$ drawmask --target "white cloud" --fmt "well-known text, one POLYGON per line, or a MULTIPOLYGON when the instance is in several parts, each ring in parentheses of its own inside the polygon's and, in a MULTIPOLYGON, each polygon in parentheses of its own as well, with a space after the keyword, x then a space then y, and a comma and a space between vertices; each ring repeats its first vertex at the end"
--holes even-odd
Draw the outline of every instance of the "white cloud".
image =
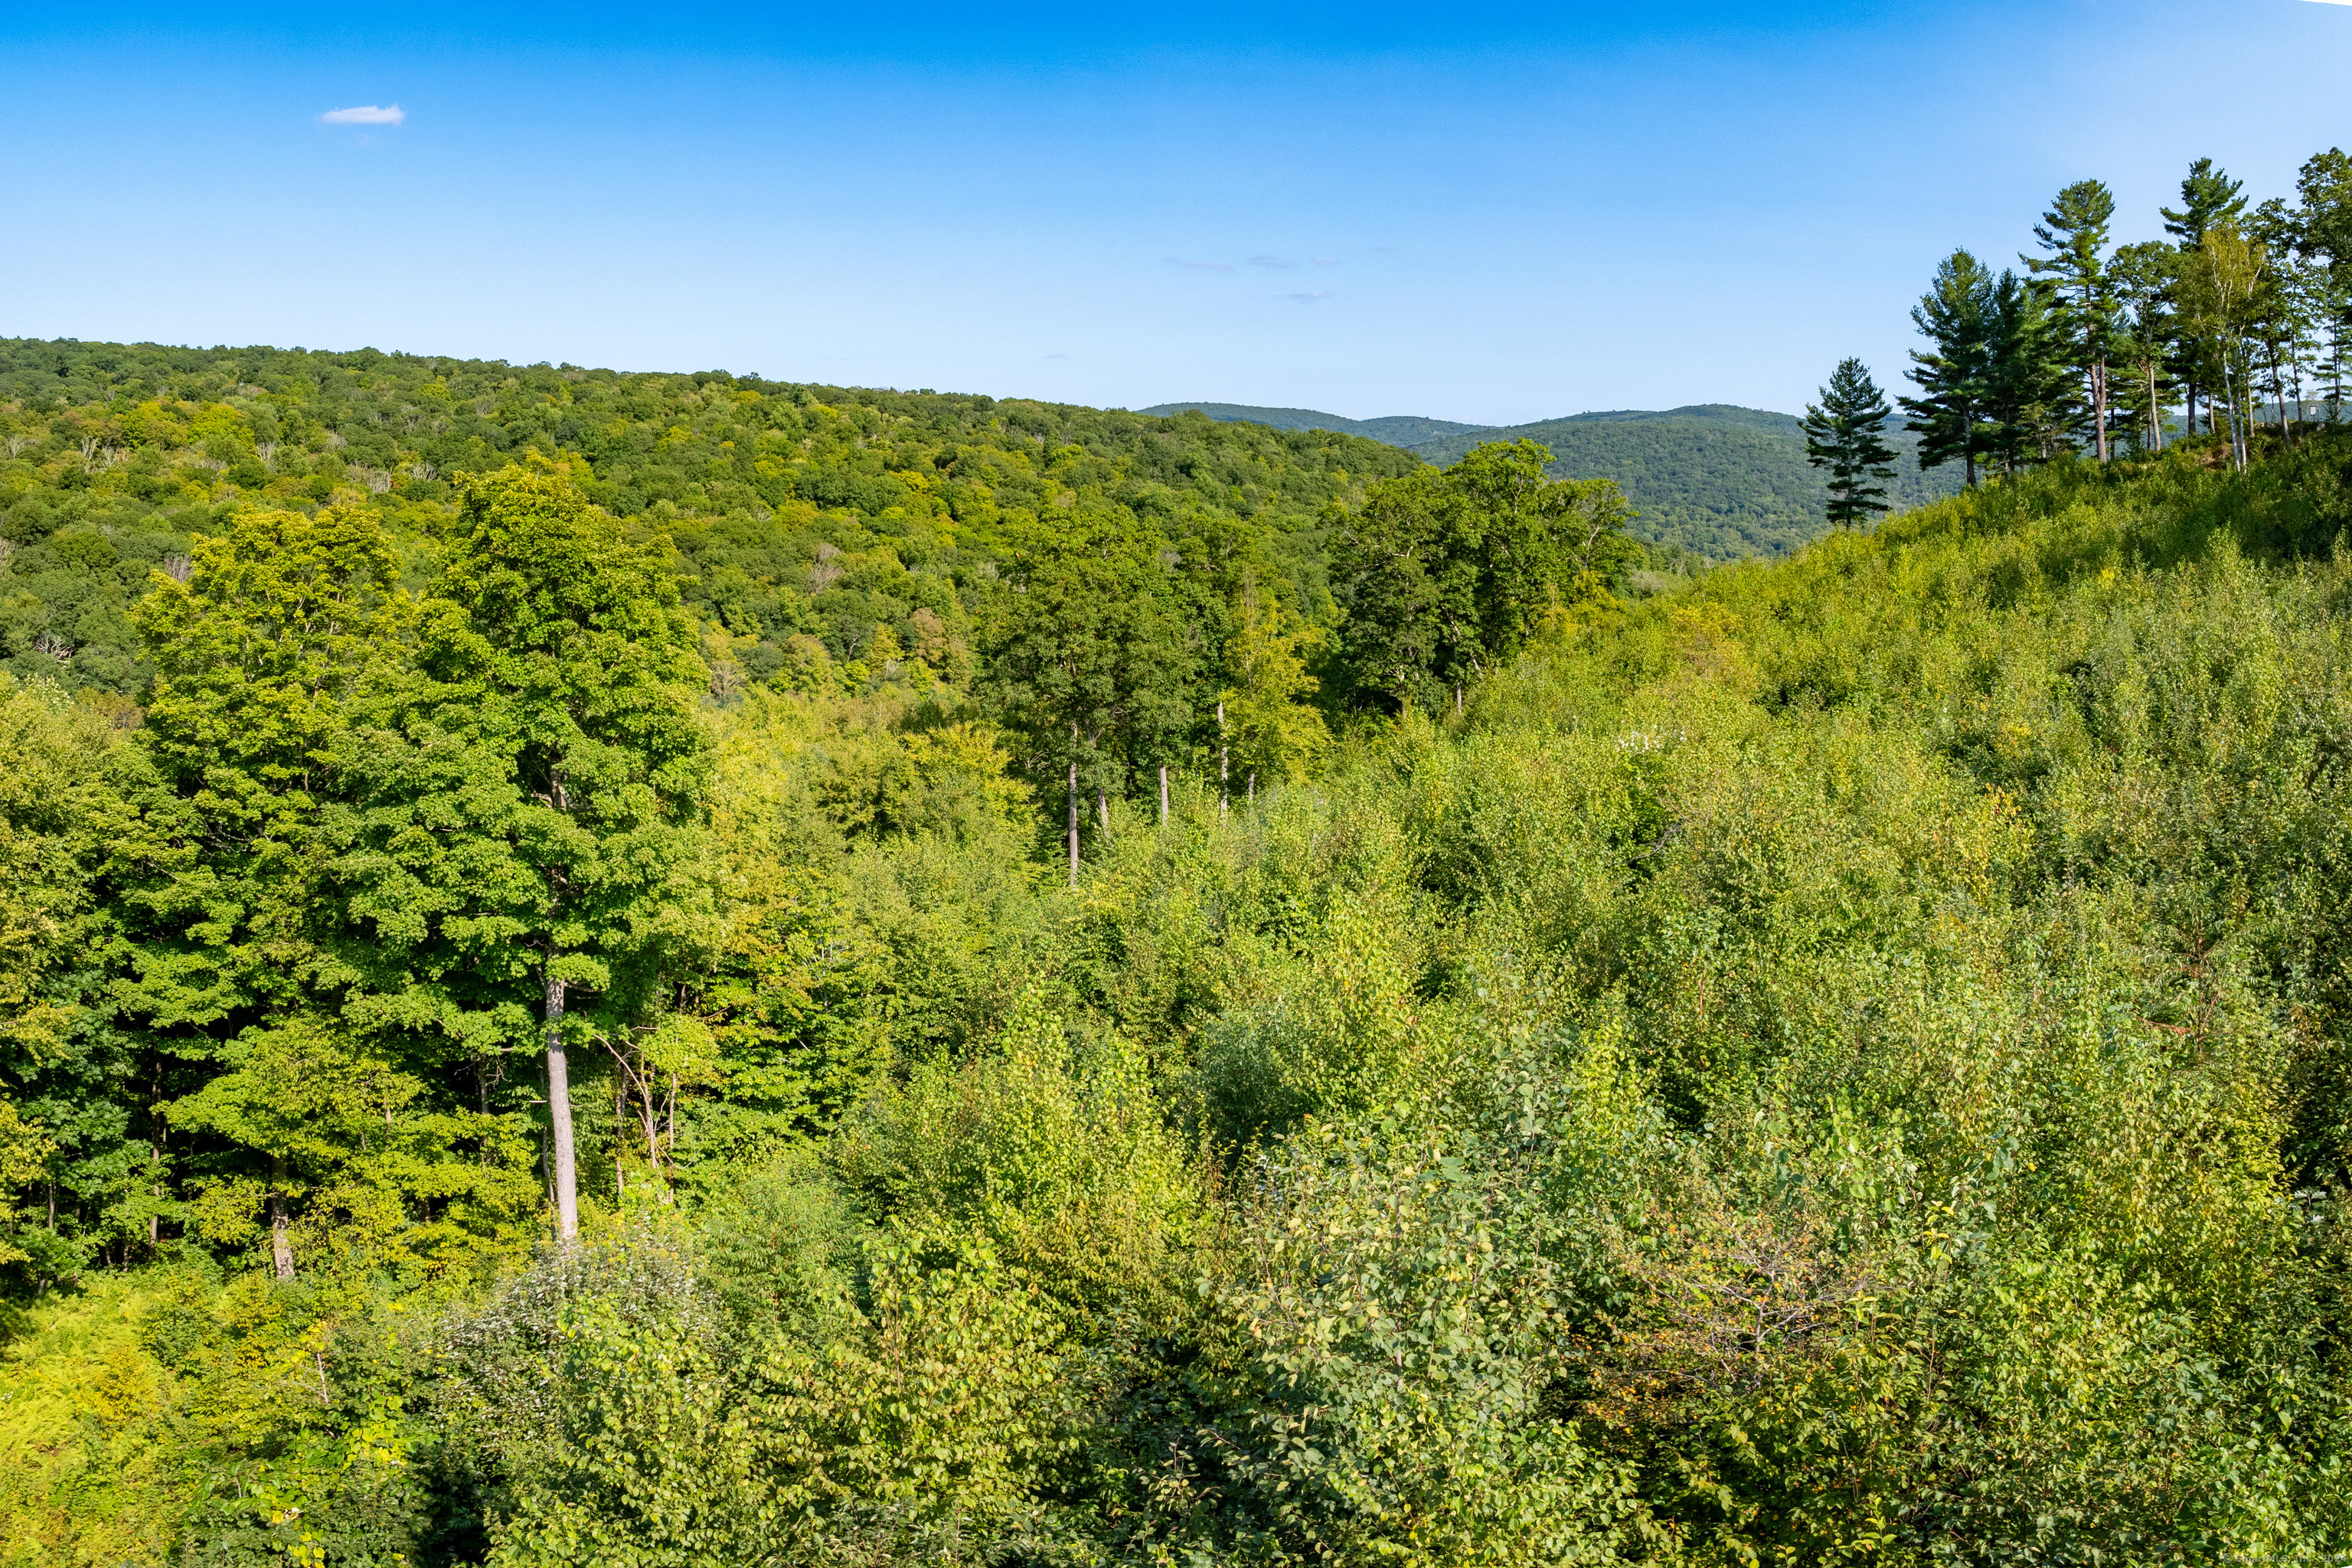
POLYGON ((321 114, 319 118, 322 123, 339 125, 381 125, 398 126, 404 121, 404 112, 396 103, 387 107, 372 105, 336 109, 321 114))
POLYGON ((1288 269, 1295 267, 1296 263, 1288 259, 1270 255, 1258 255, 1249 258, 1249 264, 1255 267, 1283 269, 1288 269))
POLYGON ((1328 291, 1314 290, 1286 293, 1278 297, 1294 302, 1300 305, 1310 305, 1330 297, 1328 291))

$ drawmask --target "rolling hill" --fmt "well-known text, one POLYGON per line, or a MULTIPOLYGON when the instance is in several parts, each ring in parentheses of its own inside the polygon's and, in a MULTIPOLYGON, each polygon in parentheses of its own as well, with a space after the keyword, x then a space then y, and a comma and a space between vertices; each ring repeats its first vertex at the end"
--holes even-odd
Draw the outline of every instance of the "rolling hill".
MULTIPOLYGON (((1633 531, 1654 542, 1675 544, 1713 559, 1782 554, 1823 532, 1825 491, 1819 473, 1806 463, 1801 421, 1790 415, 1725 405, 1696 405, 1664 411, 1610 410, 1507 426, 1485 426, 1405 415, 1357 421, 1313 410, 1175 402, 1142 411, 1155 416, 1195 408, 1214 420, 1255 422, 1286 430, 1322 429, 1389 442, 1438 464, 1449 463, 1482 441, 1531 438, 1546 444, 1556 456, 1549 471, 1561 478, 1611 477, 1618 480, 1641 514, 1633 531)), ((1889 492, 1899 508, 1908 508, 1956 492, 1961 486, 1958 469, 1919 469, 1913 437, 1897 432, 1894 442, 1903 454, 1889 492)))

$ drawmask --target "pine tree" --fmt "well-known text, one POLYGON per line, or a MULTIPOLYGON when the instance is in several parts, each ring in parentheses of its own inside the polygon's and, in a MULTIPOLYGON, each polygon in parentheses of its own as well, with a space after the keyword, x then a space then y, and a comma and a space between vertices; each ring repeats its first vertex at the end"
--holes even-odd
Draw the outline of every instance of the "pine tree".
POLYGON ((1931 352, 1912 351, 1912 378, 1924 395, 1899 401, 1910 417, 1905 428, 1920 437, 1918 461, 1926 468, 1957 459, 1965 462, 1968 484, 1977 483, 1979 460, 1985 449, 1983 405, 1989 371, 1990 321, 1993 281, 1989 270, 1966 249, 1958 249, 1939 264, 1931 288, 1911 312, 1916 328, 1933 344, 1931 352))
MULTIPOLYGON (((2207 157, 2195 160, 2181 184, 2181 208, 2159 208, 2167 232, 2174 237, 2183 256, 2194 256, 2201 252, 2207 234, 2219 225, 2234 225, 2243 216, 2247 203, 2242 193, 2242 182, 2231 180, 2207 157)), ((2186 425, 2188 434, 2196 434, 2200 387, 2193 361, 2185 357, 2181 363, 2187 400, 2186 425)))
POLYGON ((2066 448, 2069 438, 2070 384, 2042 292, 2005 268, 1992 285, 1988 297, 1983 394, 1984 436, 1988 458, 1998 458, 2006 474, 2054 458, 2066 448))
POLYGON ((1810 464, 1829 470, 1827 518, 1833 527, 1862 526, 1888 509, 1883 482, 1891 477, 1895 453, 1881 437, 1893 412, 1861 360, 1850 357, 1841 362, 1822 391, 1820 404, 1808 405, 1803 425, 1810 464))
POLYGON ((2320 374, 2326 387, 2331 420, 2342 420, 2347 358, 2352 355, 2352 156, 2332 148, 2307 160, 2298 174, 2300 228, 2298 254, 2310 266, 2309 283, 2314 312, 2327 336, 2320 362, 2320 374))
POLYGON ((2085 179, 2063 189, 2033 233, 2048 257, 2024 258, 2030 273, 2047 279, 2053 344, 2074 375, 2099 461, 2109 460, 2108 421, 2110 400, 2107 374, 2120 319, 2105 254, 2116 204, 2112 193, 2100 181, 2085 179))
POLYGON ((2292 447, 2303 401, 2303 374, 2325 310, 2324 268, 2303 258, 2305 215, 2275 196, 2260 204, 2249 220, 2247 232, 2264 258, 2262 283, 2258 286, 2251 321, 2252 337, 2260 349, 2269 398, 2278 412, 2282 438, 2292 447))

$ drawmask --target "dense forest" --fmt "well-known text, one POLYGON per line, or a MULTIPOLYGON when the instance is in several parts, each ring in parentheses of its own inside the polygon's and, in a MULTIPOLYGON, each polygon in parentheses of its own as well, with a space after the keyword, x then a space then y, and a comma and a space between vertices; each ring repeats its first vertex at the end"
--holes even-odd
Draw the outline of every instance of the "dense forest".
POLYGON ((1195 563, 1232 558, 1243 535, 1259 568, 1318 625, 1331 615, 1319 529, 1329 503, 1417 466, 1414 458, 1367 441, 979 397, 788 386, 724 374, 642 375, 383 354, 0 342, 0 649, 16 675, 133 695, 151 675, 126 615, 152 570, 186 560, 193 537, 249 506, 362 508, 401 533, 430 538, 454 512, 457 478, 534 452, 578 460, 581 493, 614 515, 665 531, 696 613, 738 640, 731 658, 753 682, 786 668, 836 670, 862 660, 883 626, 901 651, 927 642, 934 667, 951 665, 969 637, 962 600, 1016 531, 1061 509, 1109 510, 1195 547, 1195 563))
MULTIPOLYGON (((1555 455, 1546 471, 1561 479, 1608 478, 1619 484, 1634 510, 1627 531, 1648 543, 1707 562, 1783 554, 1826 532, 1824 480, 1809 465, 1801 421, 1793 416, 1722 405, 1696 405, 1670 410, 1591 413, 1510 426, 1489 427, 1402 416, 1351 421, 1307 411, 1203 404, 1160 405, 1153 414, 1194 407, 1220 420, 1247 420, 1286 429, 1325 429, 1398 445, 1435 464, 1451 463, 1482 442, 1529 439, 1541 443, 1555 455)), ((1898 459, 1888 487, 1895 504, 1908 509, 1962 489, 1964 472, 1957 462, 1920 469, 1916 438, 1897 428, 1888 432, 1898 459)))
MULTIPOLYGON (((353 354, 9 343, 5 507, 10 663, 0 695, 0 1559, 12 1563, 2066 1564, 2321 1561, 2352 1549, 2352 1265, 2344 1216, 2352 1131, 2352 430, 2244 395, 2260 314, 2195 314, 2231 223, 2177 244, 2156 418, 2107 420, 2115 347, 2047 281, 1938 270, 1917 372, 1912 434, 1960 446, 1974 485, 1772 560, 1671 571, 1608 479, 1555 479, 1538 442, 1478 442, 1443 468, 1358 437, 952 397, 353 354)), ((1805 426, 1848 515, 1868 522, 1885 399, 1849 361, 1805 426)), ((2262 265, 2305 279, 2312 363, 2344 340, 2352 263, 2311 199, 2262 265)))

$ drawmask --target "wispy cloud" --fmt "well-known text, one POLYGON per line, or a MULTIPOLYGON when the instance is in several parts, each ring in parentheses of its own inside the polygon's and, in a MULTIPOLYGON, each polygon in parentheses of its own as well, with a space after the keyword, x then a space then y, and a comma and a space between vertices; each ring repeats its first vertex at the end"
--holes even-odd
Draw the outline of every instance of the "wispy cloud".
MULTIPOLYGON (((1311 259, 1316 267, 1332 267, 1338 264, 1334 258, 1318 257, 1311 259)), ((2347 3, 2352 3, 2352 0, 2347 0, 2347 3)))
POLYGON ((367 125, 397 126, 404 122, 404 111, 397 103, 388 106, 368 105, 331 110, 319 117, 322 123, 336 125, 367 125))
POLYGON ((1331 297, 1328 291, 1318 290, 1285 293, 1276 297, 1286 300, 1300 305, 1309 305, 1331 297))
POLYGON ((1193 259, 1171 257, 1165 258, 1167 262, 1192 269, 1229 271, 1234 269, 1232 264, 1219 261, 1193 259))
POLYGON ((1249 258, 1249 265, 1255 267, 1282 269, 1295 268, 1297 262, 1270 255, 1259 255, 1249 258))

